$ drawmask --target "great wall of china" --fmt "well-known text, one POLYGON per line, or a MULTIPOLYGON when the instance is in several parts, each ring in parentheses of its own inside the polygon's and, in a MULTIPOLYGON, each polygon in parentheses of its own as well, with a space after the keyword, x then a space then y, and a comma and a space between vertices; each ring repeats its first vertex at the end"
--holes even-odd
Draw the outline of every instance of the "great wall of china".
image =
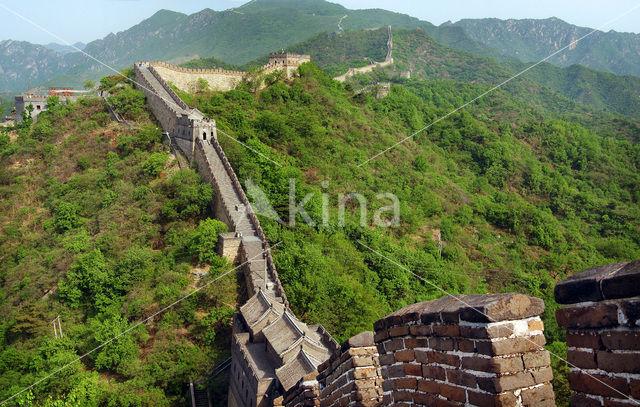
POLYGON ((387 44, 387 53, 384 62, 376 62, 372 60, 370 65, 358 68, 351 68, 344 74, 336 77, 333 79, 338 81, 343 82, 350 77, 355 75, 359 73, 365 73, 370 72, 377 68, 382 68, 393 64, 393 59, 392 55, 393 51, 393 42, 391 30, 391 26, 387 26, 388 37, 387 44))
MULTIPOLYGON (((197 110, 189 107, 175 94, 167 82, 186 87, 201 77, 214 84, 225 83, 236 76, 225 71, 198 71, 175 68, 163 63, 135 63, 136 81, 173 146, 197 164, 203 179, 215 186, 214 216, 228 224, 230 232, 220 237, 221 253, 243 267, 250 298, 234 317, 229 395, 229 406, 379 406, 383 405, 476 406, 555 406, 550 355, 543 347, 546 343, 541 315, 544 310, 543 300, 513 293, 451 296, 408 306, 376 322, 372 331, 358 334, 339 346, 322 326, 305 324, 296 317, 290 308, 271 255, 269 245, 242 187, 217 140, 216 123, 197 110), (211 76, 220 75, 219 82, 211 76)), ((638 406, 640 398, 640 260, 632 262, 592 268, 577 274, 558 284, 555 290, 556 301, 563 306, 556 313, 559 325, 567 329, 568 361, 570 365, 571 406, 638 406)), ((281 68, 289 78, 298 64, 308 60, 308 56, 279 54, 273 57, 269 70, 281 68)))

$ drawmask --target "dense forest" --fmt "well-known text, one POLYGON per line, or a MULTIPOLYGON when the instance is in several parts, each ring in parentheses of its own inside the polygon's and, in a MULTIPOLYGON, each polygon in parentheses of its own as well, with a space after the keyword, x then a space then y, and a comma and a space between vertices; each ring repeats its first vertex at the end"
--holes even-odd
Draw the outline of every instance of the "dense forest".
MULTIPOLYGON (((146 108, 144 95, 114 77, 102 80, 103 89, 112 91, 112 102, 133 125, 129 127, 118 126, 111 119, 101 99, 84 99, 67 106, 49 98, 49 110, 42 113, 32 127, 29 119, 18 128, 3 130, 0 136, 0 286, 0 402, 124 331, 123 335, 18 396, 8 405, 69 406, 105 406, 184 405, 188 382, 206 375, 210 368, 229 356, 229 322, 241 294, 236 282, 236 271, 215 254, 217 236, 227 226, 208 217, 213 191, 192 168, 181 168, 160 141, 161 134, 146 108), (227 270, 232 271, 229 276, 202 290, 163 313, 154 314, 227 270), (63 337, 54 334, 53 320, 59 315, 63 337), (145 325, 136 323, 153 316, 145 325)), ((225 397, 226 383, 219 383, 220 397, 225 397)))

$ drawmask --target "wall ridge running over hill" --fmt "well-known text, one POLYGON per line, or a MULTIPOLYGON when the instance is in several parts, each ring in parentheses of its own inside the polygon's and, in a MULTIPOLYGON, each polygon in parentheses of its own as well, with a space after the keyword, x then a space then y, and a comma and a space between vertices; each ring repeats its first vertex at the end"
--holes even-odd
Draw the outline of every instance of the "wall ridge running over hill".
MULTIPOLYGON (((218 141, 215 120, 206 118, 199 110, 188 107, 171 88, 158 68, 164 68, 180 74, 178 69, 172 70, 168 64, 139 62, 134 65, 136 82, 147 97, 147 102, 171 142, 181 150, 188 159, 197 163, 199 172, 203 180, 212 184, 216 192, 214 206, 215 217, 226 223, 230 232, 220 236, 220 252, 236 263, 242 263, 249 299, 234 318, 233 331, 231 382, 229 392, 230 405, 258 405, 271 404, 273 399, 292 387, 303 377, 311 373, 337 349, 337 343, 322 326, 308 326, 297 318, 290 309, 269 248, 269 244, 242 186, 218 141)), ((264 70, 282 69, 287 77, 292 71, 290 65, 308 61, 309 57, 287 54, 274 54, 264 70)), ((199 71, 181 73, 185 75, 212 73, 199 71)))

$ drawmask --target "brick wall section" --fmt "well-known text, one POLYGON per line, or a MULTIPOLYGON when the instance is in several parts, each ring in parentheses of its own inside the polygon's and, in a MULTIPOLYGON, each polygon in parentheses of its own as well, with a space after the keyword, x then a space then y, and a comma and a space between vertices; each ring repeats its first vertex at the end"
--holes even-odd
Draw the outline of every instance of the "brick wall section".
POLYGON ((557 302, 564 305, 557 310, 556 317, 559 325, 567 329, 566 340, 568 348, 567 359, 572 366, 568 377, 572 391, 571 406, 640 406, 640 260, 627 263, 621 263, 590 268, 569 278, 556 286, 555 297, 557 302))
POLYGON ((297 407, 320 406, 320 391, 317 379, 317 370, 302 378, 298 384, 283 395, 275 399, 273 405, 277 407, 281 406, 286 407, 297 407))
POLYGON ((384 405, 491 406, 555 406, 549 353, 541 347, 545 344, 542 321, 538 318, 545 308, 542 300, 518 294, 497 294, 448 297, 409 306, 390 315, 375 323, 375 337, 383 376, 384 405))
POLYGON ((318 378, 321 400, 319 406, 349 405, 356 406, 378 406, 382 400, 382 384, 381 371, 377 349, 375 345, 373 332, 363 332, 344 342, 339 350, 326 361, 318 367, 318 378))

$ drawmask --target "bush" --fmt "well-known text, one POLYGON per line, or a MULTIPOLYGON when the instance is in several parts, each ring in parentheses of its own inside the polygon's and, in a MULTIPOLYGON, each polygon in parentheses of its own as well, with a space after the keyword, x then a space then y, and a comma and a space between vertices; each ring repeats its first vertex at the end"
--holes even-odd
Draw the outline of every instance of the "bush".
POLYGON ((62 202, 56 206, 54 213, 55 225, 56 229, 60 232, 64 232, 72 229, 76 227, 79 223, 77 213, 77 207, 70 203, 66 202, 62 202))
POLYGON ((190 217, 204 214, 213 198, 213 190, 211 185, 202 183, 199 175, 194 170, 180 170, 171 177, 163 187, 164 191, 167 197, 162 207, 162 213, 166 220, 186 219, 190 217))
POLYGON ((140 117, 145 108, 145 97, 144 93, 129 87, 124 87, 115 94, 109 97, 109 101, 116 109, 119 112, 127 119, 135 120, 140 117))
POLYGON ((197 228, 194 231, 188 244, 188 248, 190 252, 197 254, 200 262, 207 262, 213 265, 220 265, 220 257, 217 256, 216 247, 218 240, 218 235, 221 233, 227 232, 228 229, 226 224, 214 219, 207 219, 201 221, 197 228))
POLYGON ((169 156, 169 154, 162 152, 152 154, 143 164, 142 168, 145 173, 149 175, 154 177, 158 175, 163 169, 167 163, 169 156))

